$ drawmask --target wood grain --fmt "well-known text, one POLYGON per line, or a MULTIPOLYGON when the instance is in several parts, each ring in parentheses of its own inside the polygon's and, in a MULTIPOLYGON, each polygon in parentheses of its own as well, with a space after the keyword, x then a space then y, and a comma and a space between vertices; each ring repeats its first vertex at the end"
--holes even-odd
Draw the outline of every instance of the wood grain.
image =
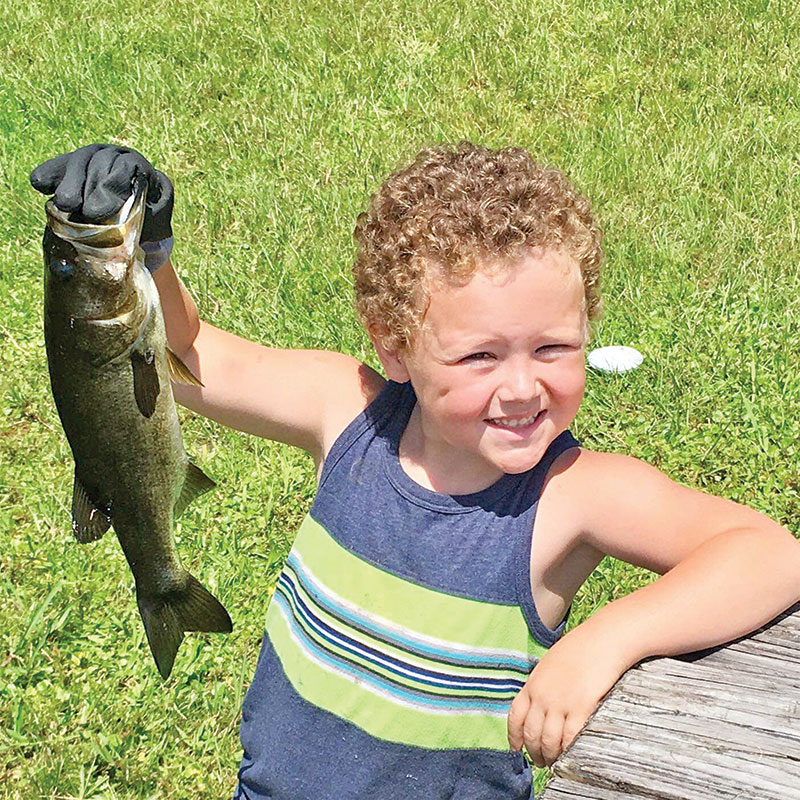
POLYGON ((542 800, 712 800, 800 800, 800 603, 757 631, 725 646, 674 658, 647 659, 626 673, 597 709, 570 748, 553 765, 553 777, 538 798, 542 800))

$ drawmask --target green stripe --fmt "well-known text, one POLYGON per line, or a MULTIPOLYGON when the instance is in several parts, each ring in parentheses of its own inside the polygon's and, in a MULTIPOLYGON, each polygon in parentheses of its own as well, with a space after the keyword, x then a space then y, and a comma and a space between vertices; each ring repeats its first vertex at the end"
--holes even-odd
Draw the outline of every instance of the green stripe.
POLYGON ((277 604, 273 602, 267 614, 267 631, 285 672, 297 693, 309 702, 353 723, 371 735, 387 741, 435 749, 485 748, 501 751, 509 751, 506 717, 471 714, 449 715, 430 713, 399 705, 362 687, 340 674, 324 668, 309 659, 295 641, 277 604))
MULTIPOLYGON (((284 570, 289 573, 300 595, 316 616, 336 630, 340 630, 365 646, 376 649, 403 662, 417 666, 423 669, 432 669, 440 671, 449 676, 460 677, 458 676, 485 678, 493 680, 502 679, 525 680, 519 671, 501 668, 485 668, 459 665, 439 661, 412 653, 405 649, 376 638, 351 626, 324 610, 305 591, 296 575, 291 570, 284 570)), ((310 631, 309 635, 317 636, 310 631)))
MULTIPOLYGON (((322 594, 339 614, 339 605, 372 619, 375 626, 388 628, 389 638, 395 625, 401 637, 430 637, 430 645, 446 652, 449 646, 478 655, 482 649, 495 655, 511 651, 515 659, 537 660, 548 650, 532 638, 520 607, 473 600, 421 586, 362 560, 337 543, 316 521, 307 515, 292 548, 302 570, 322 594)), ((412 677, 398 675, 324 640, 297 617, 292 618, 326 652, 338 653, 357 672, 353 676, 340 662, 328 663, 319 653, 307 654, 301 633, 294 634, 277 602, 273 601, 267 616, 267 631, 288 679, 302 698, 355 724, 372 735, 385 740, 430 748, 483 748, 507 752, 506 715, 468 708, 459 713, 444 713, 430 698, 420 697, 393 697, 386 687, 374 686, 357 675, 360 664, 371 674, 391 679, 396 684, 424 692, 426 688, 412 677)), ((445 676, 521 677, 507 669, 486 669, 442 664, 427 656, 408 653, 400 643, 388 644, 352 627, 338 616, 323 611, 301 586, 288 564, 286 572, 313 614, 350 637, 385 654, 396 656, 401 662, 439 671, 445 676)), ((446 686, 427 690, 457 701, 466 691, 446 686)), ((468 695, 503 702, 497 695, 477 688, 468 695)))
MULTIPOLYGON (((417 691, 430 692, 440 696, 459 698, 468 695, 472 697, 482 697, 495 702, 502 701, 505 697, 510 701, 514 695, 514 690, 510 689, 502 694, 477 687, 457 687, 422 684, 412 676, 400 674, 361 656, 354 654, 323 638, 295 614, 295 621, 302 629, 318 646, 335 654, 349 662, 396 683, 417 691)), ((480 678, 486 676, 494 680, 511 678, 517 681, 525 680, 519 673, 510 673, 500 670, 462 670, 458 672, 449 665, 443 666, 434 661, 412 660, 405 651, 400 651, 374 639, 363 637, 358 640, 383 654, 395 656, 405 664, 414 663, 425 669, 438 670, 444 679, 461 675, 480 678)), ((355 638, 355 631, 351 628, 345 629, 339 622, 336 628, 344 631, 345 635, 355 638)), ((323 619, 323 614, 316 605, 313 610, 323 619)))
POLYGON ((531 659, 541 658, 548 650, 531 636, 524 616, 518 606, 494 604, 445 593, 412 583, 362 560, 338 544, 317 522, 307 515, 300 529, 293 548, 317 579, 338 595, 355 605, 413 632, 473 647, 518 651, 531 659))

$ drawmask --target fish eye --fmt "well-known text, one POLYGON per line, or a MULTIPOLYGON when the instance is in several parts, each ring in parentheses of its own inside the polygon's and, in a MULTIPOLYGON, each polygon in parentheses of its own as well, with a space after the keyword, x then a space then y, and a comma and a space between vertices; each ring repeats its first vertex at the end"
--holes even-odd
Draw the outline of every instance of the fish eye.
POLYGON ((63 280, 69 279, 73 273, 73 264, 62 258, 60 259, 56 259, 50 262, 49 267, 51 274, 63 280))

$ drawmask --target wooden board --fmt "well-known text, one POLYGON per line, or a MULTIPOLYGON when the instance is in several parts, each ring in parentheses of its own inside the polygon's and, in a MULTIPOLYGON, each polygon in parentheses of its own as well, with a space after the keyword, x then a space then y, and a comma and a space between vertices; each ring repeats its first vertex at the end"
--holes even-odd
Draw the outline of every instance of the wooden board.
POLYGON ((675 658, 649 659, 627 672, 608 695, 571 746, 553 766, 553 778, 539 796, 540 800, 655 800, 800 800, 800 603, 760 630, 726 646, 675 658))

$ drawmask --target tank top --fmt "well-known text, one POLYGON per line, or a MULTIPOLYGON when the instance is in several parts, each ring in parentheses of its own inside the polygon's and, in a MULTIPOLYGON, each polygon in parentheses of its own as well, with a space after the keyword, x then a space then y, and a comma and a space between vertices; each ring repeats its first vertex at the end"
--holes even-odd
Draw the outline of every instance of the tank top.
POLYGON ((531 539, 538 498, 549 467, 561 451, 579 444, 567 430, 556 437, 537 466, 522 474, 506 474, 490 487, 468 495, 445 495, 423 488, 404 473, 398 458, 399 442, 417 400, 410 384, 388 382, 373 402, 340 435, 327 456, 314 502, 299 531, 271 599, 255 676, 243 703, 241 738, 244 751, 234 800, 527 800, 532 797, 531 772, 522 754, 508 749, 507 710, 538 660, 562 635, 570 611, 555 629, 548 628, 536 613, 530 585, 531 539))

